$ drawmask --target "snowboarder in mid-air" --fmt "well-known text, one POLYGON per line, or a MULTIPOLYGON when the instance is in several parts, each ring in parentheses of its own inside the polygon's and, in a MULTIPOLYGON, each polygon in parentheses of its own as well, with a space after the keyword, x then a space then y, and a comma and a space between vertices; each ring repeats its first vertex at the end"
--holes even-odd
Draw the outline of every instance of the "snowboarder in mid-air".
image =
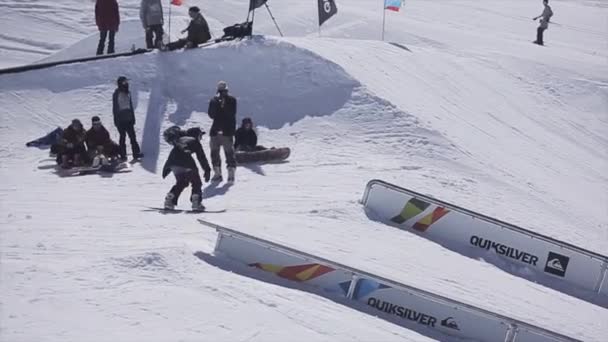
POLYGON ((179 196, 186 187, 190 184, 192 187, 191 199, 192 209, 196 211, 204 211, 205 208, 202 203, 202 183, 198 168, 191 154, 195 154, 204 172, 204 176, 205 182, 209 182, 211 170, 200 141, 204 133, 199 127, 190 128, 184 132, 177 126, 173 126, 164 131, 163 136, 166 142, 172 145, 173 147, 163 168, 162 177, 165 178, 171 171, 175 175, 176 183, 165 197, 164 208, 169 210, 173 210, 177 204, 179 196))
POLYGON ((542 14, 532 19, 535 21, 540 18, 541 18, 539 27, 537 29, 537 39, 533 43, 540 45, 544 45, 543 36, 544 30, 548 29, 548 25, 552 16, 553 16, 553 12, 551 8, 548 4, 548 0, 543 0, 544 8, 542 14))

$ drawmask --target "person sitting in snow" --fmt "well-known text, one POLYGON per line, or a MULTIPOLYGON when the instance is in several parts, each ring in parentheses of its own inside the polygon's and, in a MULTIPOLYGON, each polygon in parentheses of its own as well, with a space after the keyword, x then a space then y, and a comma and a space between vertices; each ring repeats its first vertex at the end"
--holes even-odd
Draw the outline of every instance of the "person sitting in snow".
POLYGON ((118 157, 120 153, 120 148, 118 144, 111 140, 110 135, 98 116, 94 116, 92 119, 92 126, 86 133, 86 143, 89 153, 89 157, 92 162, 92 166, 96 167, 100 165, 108 165, 111 159, 119 158, 118 157))
POLYGON ((171 210, 177 205, 178 199, 183 190, 190 184, 192 188, 191 198, 192 210, 204 210, 205 208, 202 203, 202 183, 198 168, 195 161, 192 157, 193 152, 194 153, 204 171, 204 178, 205 182, 209 182, 211 170, 200 141, 204 133, 199 127, 190 128, 185 132, 181 130, 178 126, 172 126, 163 132, 163 136, 166 142, 172 145, 173 147, 163 168, 162 177, 165 178, 168 174, 172 172, 176 179, 176 183, 165 196, 164 208, 171 210))
POLYGON ((87 153, 85 145, 86 133, 80 120, 74 119, 71 124, 71 125, 66 128, 63 133, 58 155, 58 161, 60 160, 62 168, 70 168, 71 165, 80 166, 86 161, 87 153))
POLYGON ((162 47, 164 17, 163 16, 163 10, 161 0, 141 0, 140 7, 140 17, 145 33, 145 39, 147 48, 149 49, 162 47), (155 36, 153 41, 153 35, 155 36))
POLYGON ((253 127, 253 123, 251 118, 247 117, 242 120, 241 126, 236 130, 235 135, 235 140, 234 147, 236 151, 246 152, 266 150, 264 146, 257 145, 257 135, 253 127))
POLYGON ((173 50, 183 48, 193 48, 210 40, 211 36, 208 25, 199 8, 195 6, 189 8, 189 15, 192 20, 187 28, 181 31, 182 33, 188 32, 187 38, 183 39, 167 44, 165 50, 173 50))

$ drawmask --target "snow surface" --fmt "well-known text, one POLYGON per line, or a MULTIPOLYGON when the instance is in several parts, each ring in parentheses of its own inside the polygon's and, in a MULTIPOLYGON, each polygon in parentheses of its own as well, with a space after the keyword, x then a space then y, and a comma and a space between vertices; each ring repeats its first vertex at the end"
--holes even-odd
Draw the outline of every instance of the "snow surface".
MULTIPOLYGON (((160 215, 141 211, 145 205, 159 206, 172 181, 160 179, 159 169, 168 153, 168 145, 160 141, 159 132, 173 124, 210 126, 205 107, 217 81, 224 78, 239 101, 239 118, 253 116, 263 145, 292 147, 289 163, 238 167, 236 184, 205 187, 205 204, 211 208, 227 208, 229 213, 204 215, 208 220, 390 278, 587 341, 603 341, 607 333, 608 310, 510 275, 482 261, 466 258, 422 238, 369 220, 358 202, 368 179, 380 178, 601 253, 608 251, 608 78, 605 4, 600 1, 552 1, 555 22, 546 33, 547 47, 531 45, 536 25, 529 19, 542 11, 541 1, 408 1, 402 13, 387 13, 387 40, 402 44, 407 50, 380 40, 381 5, 361 0, 338 4, 340 13, 327 23, 318 39, 314 3, 288 0, 269 4, 287 38, 258 37, 248 42, 223 44, 202 50, 156 53, 0 76, 0 341, 152 340, 275 341, 428 340, 424 333, 407 330, 313 293, 260 280, 211 258, 198 257, 212 252, 216 235, 187 215, 160 215), (147 157, 129 173, 109 177, 91 176, 61 178, 54 174, 46 152, 24 147, 24 143, 78 117, 88 126, 90 116, 99 115, 112 132, 110 104, 115 78, 123 73, 131 78, 137 111, 137 132, 147 157)), ((69 0, 59 2, 0 0, 0 54, 4 66, 87 55, 97 40, 91 14, 92 3, 69 0), (41 31, 52 38, 40 39, 41 31)), ((242 20, 247 1, 191 2, 202 7, 217 37, 222 27, 242 20)), ((119 51, 143 39, 135 20, 121 25, 119 51)), ((256 33, 277 34, 265 11, 257 11, 256 33)), ((186 23, 184 7, 174 8, 173 35, 186 23)), ((137 17, 137 0, 120 1, 125 18, 137 17)), ((187 191, 179 204, 187 206, 187 191)))

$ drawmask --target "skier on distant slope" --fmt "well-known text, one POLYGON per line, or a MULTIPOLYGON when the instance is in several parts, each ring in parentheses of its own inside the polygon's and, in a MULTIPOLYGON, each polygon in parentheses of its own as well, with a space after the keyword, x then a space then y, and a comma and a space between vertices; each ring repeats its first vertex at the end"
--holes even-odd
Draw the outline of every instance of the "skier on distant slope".
POLYGON ((553 16, 553 12, 551 8, 548 4, 548 0, 543 0, 544 9, 541 15, 540 15, 532 19, 535 21, 539 18, 541 18, 539 27, 537 29, 537 39, 533 42, 539 45, 544 45, 543 36, 544 31, 548 28, 548 23, 550 22, 550 18, 553 16))
POLYGON ((204 133, 199 127, 190 128, 185 132, 181 130, 178 126, 172 126, 163 132, 163 136, 166 141, 173 146, 168 158, 163 168, 162 177, 165 178, 171 171, 175 175, 176 183, 166 195, 164 205, 164 209, 174 209, 177 204, 179 196, 190 183, 192 187, 191 201, 193 210, 204 210, 205 208, 202 204, 202 183, 197 165, 190 154, 195 153, 200 164, 204 171, 204 178, 207 183, 209 181, 211 170, 200 141, 204 133))

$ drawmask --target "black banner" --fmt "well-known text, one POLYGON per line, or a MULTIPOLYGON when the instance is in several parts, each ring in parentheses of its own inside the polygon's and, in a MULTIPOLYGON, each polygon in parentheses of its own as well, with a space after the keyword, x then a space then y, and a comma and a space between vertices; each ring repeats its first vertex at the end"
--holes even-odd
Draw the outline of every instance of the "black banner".
POLYGON ((319 25, 320 26, 334 15, 337 14, 337 8, 334 0, 318 0, 319 25))
POLYGON ((250 0, 249 11, 251 11, 262 6, 263 5, 268 1, 266 0, 250 0))

